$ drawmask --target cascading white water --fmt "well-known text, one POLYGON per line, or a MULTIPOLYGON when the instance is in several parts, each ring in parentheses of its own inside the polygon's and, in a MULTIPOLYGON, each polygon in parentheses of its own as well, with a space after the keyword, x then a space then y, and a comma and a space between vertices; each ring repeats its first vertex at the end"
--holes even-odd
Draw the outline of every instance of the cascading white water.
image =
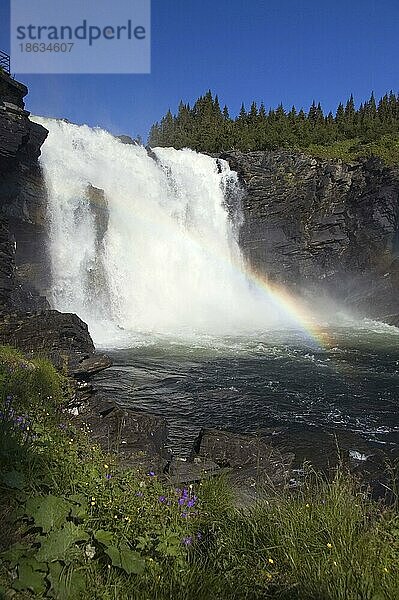
POLYGON ((227 163, 189 150, 155 149, 156 160, 148 155, 144 147, 125 144, 105 131, 51 119, 34 118, 50 131, 42 150, 41 160, 47 185, 53 284, 52 301, 55 308, 76 313, 87 322, 94 339, 99 343, 111 343, 116 331, 171 333, 195 332, 234 333, 241 329, 254 329, 271 323, 275 317, 269 306, 253 291, 245 275, 234 224, 229 216, 225 203, 226 189, 238 186, 236 174, 231 171, 227 163))

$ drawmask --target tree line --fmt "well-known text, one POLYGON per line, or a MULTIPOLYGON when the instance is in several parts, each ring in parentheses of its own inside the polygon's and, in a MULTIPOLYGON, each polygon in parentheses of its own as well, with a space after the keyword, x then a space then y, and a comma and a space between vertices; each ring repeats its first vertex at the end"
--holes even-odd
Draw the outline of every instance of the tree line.
POLYGON ((256 102, 252 103, 248 111, 243 104, 237 118, 230 117, 228 106, 220 107, 218 96, 209 91, 198 99, 191 108, 189 104, 181 102, 175 115, 169 110, 162 120, 152 126, 148 141, 150 146, 171 146, 178 149, 187 147, 204 152, 218 152, 235 149, 243 151, 266 150, 281 148, 304 149, 314 146, 332 146, 348 140, 356 140, 361 144, 374 143, 382 138, 399 132, 399 96, 391 91, 377 101, 372 93, 370 99, 356 108, 352 94, 345 104, 340 103, 335 113, 325 114, 320 104, 313 103, 307 112, 302 109, 298 111, 294 106, 287 112, 281 103, 277 108, 267 111, 263 103, 258 106, 256 102))

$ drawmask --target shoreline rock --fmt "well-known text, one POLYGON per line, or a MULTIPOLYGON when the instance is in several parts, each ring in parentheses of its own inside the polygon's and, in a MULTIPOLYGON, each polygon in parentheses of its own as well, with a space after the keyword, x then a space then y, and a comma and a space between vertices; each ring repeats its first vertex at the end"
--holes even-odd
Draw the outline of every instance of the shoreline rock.
POLYGON ((69 313, 61 313, 55 310, 47 310, 36 313, 14 313, 0 316, 0 343, 13 346, 28 355, 33 354, 50 360, 60 370, 77 379, 86 381, 96 373, 111 366, 112 362, 109 358, 96 352, 87 326, 77 315, 69 313))
POLYGON ((99 445, 105 452, 115 454, 120 465, 129 468, 142 468, 148 472, 152 471, 162 475, 165 471, 171 456, 166 449, 168 430, 166 420, 161 417, 143 412, 124 408, 111 400, 107 400, 96 394, 86 402, 78 401, 77 406, 73 409, 74 421, 86 428, 91 440, 99 445))

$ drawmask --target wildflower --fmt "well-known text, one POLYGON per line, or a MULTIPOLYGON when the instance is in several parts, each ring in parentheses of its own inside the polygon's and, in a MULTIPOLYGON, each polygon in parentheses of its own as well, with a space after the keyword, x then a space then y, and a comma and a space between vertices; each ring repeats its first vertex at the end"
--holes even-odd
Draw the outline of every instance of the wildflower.
POLYGON ((271 558, 269 558, 268 561, 270 564, 274 564, 274 560, 271 558))
POLYGON ((183 538, 182 542, 186 547, 191 545, 193 540, 191 536, 188 536, 183 538))
POLYGON ((165 496, 164 497, 163 495, 159 497, 159 502, 162 503, 166 503, 167 500, 165 496))
POLYGON ((96 502, 95 504, 95 501, 92 501, 90 502, 91 506, 95 506, 96 502))
POLYGON ((151 477, 154 477, 155 476, 155 472, 153 471, 151 471, 147 474, 151 477))
POLYGON ((185 504, 185 499, 183 498, 179 498, 178 503, 181 507, 182 506, 185 504))
POLYGON ((105 464, 103 465, 105 469, 108 469, 109 467, 109 465, 107 464, 105 464))
POLYGON ((138 492, 137 491, 136 496, 141 497, 143 496, 143 493, 142 492, 138 492))
POLYGON ((183 512, 181 514, 182 519, 183 518, 187 518, 187 513, 183 512))
POLYGON ((108 473, 105 475, 105 477, 108 481, 109 480, 112 478, 112 475, 108 473))
POLYGON ((327 543, 327 548, 331 549, 332 548, 332 544, 331 543, 327 543))
POLYGON ((387 568, 385 566, 383 570, 386 574, 387 573, 389 572, 387 568))
POLYGON ((310 506, 307 502, 306 507, 307 508, 311 507, 310 506))
POLYGON ((198 541, 201 541, 203 536, 202 537, 202 533, 200 531, 199 533, 198 531, 197 536, 198 541))

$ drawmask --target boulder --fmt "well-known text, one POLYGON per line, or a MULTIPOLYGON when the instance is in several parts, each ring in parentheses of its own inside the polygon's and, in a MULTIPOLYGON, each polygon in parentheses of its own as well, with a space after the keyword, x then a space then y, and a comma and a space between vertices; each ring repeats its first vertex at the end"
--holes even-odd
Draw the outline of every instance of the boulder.
POLYGON ((196 443, 197 459, 215 462, 219 467, 226 468, 236 493, 236 498, 239 504, 247 504, 260 497, 265 487, 272 487, 284 485, 289 481, 294 454, 285 451, 272 444, 270 438, 263 439, 257 436, 236 434, 231 432, 213 429, 202 430, 196 443))
POLYGON ((61 313, 55 310, 48 310, 37 313, 20 314, 16 313, 0 316, 0 343, 14 346, 27 354, 40 355, 49 359, 54 363, 56 367, 67 372, 72 375, 76 372, 83 378, 111 365, 109 359, 96 355, 94 345, 89 333, 87 325, 76 315, 67 313, 61 313))
POLYGON ((147 413, 122 408, 109 400, 96 396, 77 409, 76 420, 87 428, 91 439, 105 451, 117 454, 118 462, 123 466, 139 468, 162 474, 168 462, 169 455, 166 449, 168 431, 166 422, 163 418, 147 413))
POLYGON ((220 475, 223 471, 217 463, 211 460, 204 459, 197 456, 193 462, 184 460, 176 459, 172 460, 168 466, 168 474, 171 482, 175 485, 200 482, 202 480, 215 475, 220 475))

